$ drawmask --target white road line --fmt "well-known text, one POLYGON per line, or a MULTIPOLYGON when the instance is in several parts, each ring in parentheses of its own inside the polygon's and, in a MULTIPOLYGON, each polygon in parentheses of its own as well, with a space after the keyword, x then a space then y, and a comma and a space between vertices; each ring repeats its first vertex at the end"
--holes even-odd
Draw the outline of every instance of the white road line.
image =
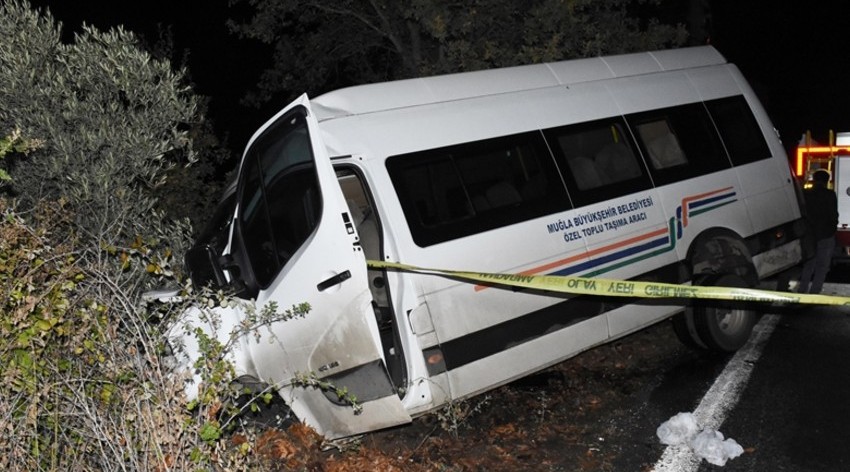
MULTIPOLYGON (((702 428, 719 430, 728 413, 736 404, 764 347, 780 318, 780 315, 764 315, 754 328, 753 334, 747 344, 739 350, 727 364, 712 386, 707 392, 694 412, 695 417, 702 428)), ((680 472, 697 471, 701 460, 685 445, 668 446, 654 468, 653 472, 680 472)), ((726 434, 734 438, 732 434, 726 434)))

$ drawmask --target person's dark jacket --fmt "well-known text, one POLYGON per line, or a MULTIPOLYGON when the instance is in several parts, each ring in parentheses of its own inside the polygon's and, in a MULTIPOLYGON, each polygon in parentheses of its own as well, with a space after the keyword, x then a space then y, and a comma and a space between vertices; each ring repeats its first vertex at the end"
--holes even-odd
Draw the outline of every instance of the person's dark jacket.
POLYGON ((816 241, 834 236, 836 232, 838 221, 837 198, 834 192, 822 184, 816 183, 814 186, 804 191, 804 195, 807 214, 806 216, 811 228, 813 237, 816 241))

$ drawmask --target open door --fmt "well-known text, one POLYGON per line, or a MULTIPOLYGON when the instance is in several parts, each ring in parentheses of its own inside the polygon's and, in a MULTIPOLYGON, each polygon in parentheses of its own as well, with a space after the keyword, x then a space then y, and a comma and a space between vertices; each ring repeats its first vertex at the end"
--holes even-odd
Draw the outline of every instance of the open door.
POLYGON ((411 421, 388 375, 382 353, 368 280, 365 258, 353 219, 322 141, 317 123, 305 94, 284 109, 259 132, 248 146, 240 169, 238 199, 231 250, 233 261, 231 272, 244 284, 246 296, 255 298, 260 308, 274 301, 279 312, 303 303, 311 305, 306 317, 271 324, 244 340, 250 369, 263 381, 276 385, 297 416, 329 438, 348 436, 411 421), (290 385, 296 375, 311 373, 346 393, 342 398, 334 391, 290 385), (362 407, 362 413, 356 415, 351 400, 362 407))

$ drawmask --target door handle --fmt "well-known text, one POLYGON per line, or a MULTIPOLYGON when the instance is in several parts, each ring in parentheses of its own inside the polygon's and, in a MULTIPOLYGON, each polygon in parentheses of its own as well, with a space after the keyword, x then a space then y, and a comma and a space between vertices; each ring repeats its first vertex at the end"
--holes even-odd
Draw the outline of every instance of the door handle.
POLYGON ((317 288, 320 292, 325 290, 333 286, 341 283, 350 278, 351 278, 351 274, 349 270, 346 270, 329 278, 317 284, 317 288))

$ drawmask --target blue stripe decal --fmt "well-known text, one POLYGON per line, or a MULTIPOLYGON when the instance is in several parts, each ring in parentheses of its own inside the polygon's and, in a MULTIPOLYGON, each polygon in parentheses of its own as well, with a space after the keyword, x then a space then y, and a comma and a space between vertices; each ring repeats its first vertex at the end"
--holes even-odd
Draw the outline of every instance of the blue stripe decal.
POLYGON ((607 263, 617 259, 633 255, 643 251, 655 248, 669 243, 669 235, 653 240, 646 243, 629 248, 592 260, 588 261, 550 273, 550 275, 569 275, 607 263))

